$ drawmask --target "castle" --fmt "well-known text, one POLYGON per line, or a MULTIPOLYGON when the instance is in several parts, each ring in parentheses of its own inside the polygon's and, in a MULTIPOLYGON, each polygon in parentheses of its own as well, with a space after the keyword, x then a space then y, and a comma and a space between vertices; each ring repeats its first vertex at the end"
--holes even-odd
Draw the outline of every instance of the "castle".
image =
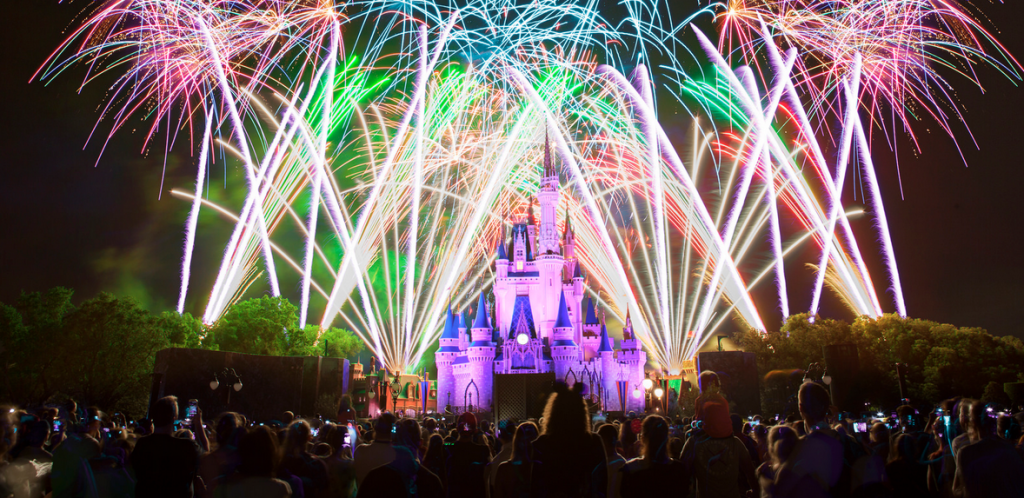
MULTIPOLYGON (((493 288, 493 306, 489 306, 483 292, 479 296, 472 324, 467 324, 467 312, 455 313, 449 308, 435 359, 437 368, 437 407, 490 407, 493 400, 494 374, 554 373, 556 379, 571 385, 577 382, 586 383, 586 392, 601 395, 603 410, 622 411, 617 381, 626 381, 630 393, 644 378, 646 355, 640 348, 627 315, 620 347, 616 349, 603 320, 599 320, 592 300, 588 297, 584 306, 585 283, 580 265, 575 255, 576 239, 567 215, 561 240, 555 218, 560 197, 558 174, 552 163, 549 145, 545 139, 543 176, 537 196, 540 206, 540 224, 536 223, 532 207, 526 217, 513 225, 510 240, 503 234, 496 247, 496 267, 493 288)), ((643 410, 643 400, 626 394, 626 410, 643 410)))

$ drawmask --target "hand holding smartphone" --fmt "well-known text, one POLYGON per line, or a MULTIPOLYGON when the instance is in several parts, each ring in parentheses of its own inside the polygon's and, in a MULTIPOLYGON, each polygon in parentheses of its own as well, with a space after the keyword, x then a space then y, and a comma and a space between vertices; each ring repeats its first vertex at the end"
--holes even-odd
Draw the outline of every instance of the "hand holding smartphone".
POLYGON ((190 399, 188 407, 186 409, 186 413, 183 425, 191 425, 193 419, 196 415, 198 407, 198 399, 190 399))

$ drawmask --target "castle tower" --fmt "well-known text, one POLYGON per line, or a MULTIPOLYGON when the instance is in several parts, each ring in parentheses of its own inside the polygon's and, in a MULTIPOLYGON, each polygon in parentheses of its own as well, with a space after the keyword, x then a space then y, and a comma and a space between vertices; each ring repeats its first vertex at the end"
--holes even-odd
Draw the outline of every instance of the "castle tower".
POLYGON ((600 345, 598 349, 598 354, 600 359, 601 373, 602 397, 606 411, 616 411, 620 410, 616 384, 620 368, 614 357, 614 340, 609 337, 605 323, 601 323, 601 328, 600 345))
POLYGON ((495 298, 494 305, 494 314, 496 321, 492 324, 499 334, 503 334, 507 331, 504 326, 505 318, 510 311, 505 309, 506 297, 509 291, 509 287, 506 282, 508 275, 510 263, 506 246, 507 243, 505 233, 504 223, 502 223, 501 235, 497 243, 495 263, 495 278, 492 290, 495 298))
POLYGON ((485 409, 491 405, 492 399, 493 371, 493 363, 495 356, 495 344, 491 342, 493 330, 489 323, 487 307, 484 293, 481 292, 478 302, 476 316, 470 332, 471 340, 466 352, 468 358, 470 377, 475 388, 471 388, 468 382, 467 387, 469 403, 476 407, 485 409))
POLYGON ((527 215, 526 223, 527 241, 531 255, 536 256, 537 252, 537 225, 535 215, 535 203, 536 199, 534 196, 531 200, 527 215))
POLYGON ((456 319, 449 305, 446 316, 445 325, 440 340, 440 346, 435 355, 435 361, 438 373, 437 382, 437 403, 439 412, 443 412, 445 406, 449 404, 458 404, 454 393, 455 383, 453 364, 460 352, 458 332, 456 319))
POLYGON ((544 155, 544 170, 540 186, 540 190, 537 195, 540 203, 541 213, 541 220, 537 250, 538 257, 557 254, 561 254, 556 222, 557 218, 557 207, 560 200, 558 174, 552 162, 548 139, 545 136, 544 155))
MULTIPOLYGON (((629 380, 629 391, 639 386, 644 376, 644 367, 646 364, 646 353, 638 347, 638 342, 635 335, 629 313, 627 312, 626 322, 623 329, 623 338, 621 348, 619 352, 619 360, 625 373, 623 380, 629 380)), ((638 400, 628 395, 626 410, 643 410, 643 399, 638 400)))
POLYGON ((570 218, 566 209, 564 226, 565 228, 562 241, 563 249, 563 255, 568 275, 575 276, 578 263, 575 254, 575 248, 576 242, 574 230, 572 228, 570 218))
POLYGON ((597 317, 592 298, 588 298, 587 302, 585 320, 583 324, 583 328, 581 340, 581 345, 583 349, 583 361, 589 361, 593 358, 597 357, 597 350, 600 344, 601 324, 597 317))
POLYGON ((564 293, 561 293, 558 309, 558 315, 553 327, 553 340, 551 344, 551 353, 556 381, 564 381, 569 369, 579 361, 580 348, 573 339, 573 326, 569 316, 564 293))
POLYGON ((522 230, 514 230, 512 244, 513 249, 512 254, 512 263, 513 267, 510 271, 518 272, 522 272, 528 259, 528 242, 526 234, 524 234, 522 230))

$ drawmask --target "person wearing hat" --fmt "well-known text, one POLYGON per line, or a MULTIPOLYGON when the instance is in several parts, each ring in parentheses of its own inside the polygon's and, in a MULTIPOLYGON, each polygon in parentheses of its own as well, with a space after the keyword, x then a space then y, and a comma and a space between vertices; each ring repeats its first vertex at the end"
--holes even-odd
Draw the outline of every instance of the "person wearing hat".
POLYGON ((477 431, 478 424, 475 414, 465 412, 458 418, 456 429, 458 433, 458 439, 450 446, 449 456, 446 467, 449 498, 475 498, 484 496, 486 488, 485 473, 486 467, 491 458, 490 449, 485 445, 474 442, 473 438, 477 431))

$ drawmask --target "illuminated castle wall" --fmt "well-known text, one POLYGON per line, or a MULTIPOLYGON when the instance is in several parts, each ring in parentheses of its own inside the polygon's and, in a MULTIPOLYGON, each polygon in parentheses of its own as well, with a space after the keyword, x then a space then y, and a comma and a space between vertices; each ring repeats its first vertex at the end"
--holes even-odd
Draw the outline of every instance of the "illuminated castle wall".
MULTIPOLYGON (((585 282, 575 254, 575 235, 567 218, 561 238, 556 223, 556 214, 560 196, 557 171, 552 164, 549 146, 545 142, 544 173, 539 190, 540 224, 535 221, 532 205, 527 216, 513 225, 510 236, 501 238, 496 248, 496 268, 493 289, 493 306, 489 306, 484 294, 480 294, 472 323, 467 325, 468 312, 454 313, 449 309, 435 360, 438 371, 437 408, 471 406, 487 409, 492 403, 494 374, 537 373, 555 372, 556 379, 569 383, 584 382, 589 392, 602 393, 602 406, 609 411, 621 410, 616 381, 628 381, 630 389, 643 380, 646 353, 640 349, 627 316, 620 347, 616 349, 603 320, 599 320, 592 300, 587 298, 584 306, 585 282)), ((642 410, 643 400, 627 395, 627 410, 642 410)))

